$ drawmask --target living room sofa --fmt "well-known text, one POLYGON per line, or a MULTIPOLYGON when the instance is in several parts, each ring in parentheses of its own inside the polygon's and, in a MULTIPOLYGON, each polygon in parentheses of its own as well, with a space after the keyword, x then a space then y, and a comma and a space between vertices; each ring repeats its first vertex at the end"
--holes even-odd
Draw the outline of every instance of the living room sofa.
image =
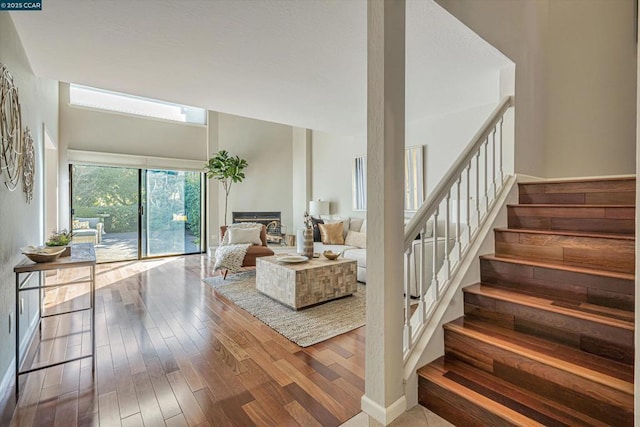
MULTIPOLYGON (((314 252, 322 254, 323 251, 342 252, 342 256, 347 259, 351 259, 357 261, 357 280, 363 283, 367 282, 367 272, 366 245, 355 246, 347 244, 339 245, 314 242, 314 252)), ((352 240, 347 238, 350 232, 367 233, 366 220, 360 218, 332 216, 321 218, 325 223, 338 222, 343 222, 343 238, 348 242, 352 240)), ((410 260, 410 268, 409 275, 411 296, 418 297, 419 293, 417 280, 422 246, 419 239, 414 242, 413 254, 410 260)), ((425 275, 429 278, 433 276, 433 225, 427 227, 425 239, 425 275)), ((436 264, 439 271, 444 261, 445 255, 445 221, 438 221, 437 232, 437 255, 436 264)), ((449 238, 449 250, 453 250, 455 239, 449 238)), ((455 226, 453 223, 450 227, 450 237, 455 235, 455 226)))

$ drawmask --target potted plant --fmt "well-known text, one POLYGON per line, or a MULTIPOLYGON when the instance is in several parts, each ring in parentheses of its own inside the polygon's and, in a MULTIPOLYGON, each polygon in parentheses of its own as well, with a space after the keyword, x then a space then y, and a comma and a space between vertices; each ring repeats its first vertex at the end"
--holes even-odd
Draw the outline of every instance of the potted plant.
POLYGON ((207 178, 214 178, 221 182, 225 193, 224 225, 227 225, 227 209, 229 192, 233 183, 240 182, 245 178, 244 170, 249 164, 238 156, 230 156, 226 150, 221 150, 208 160, 208 162, 205 166, 207 173, 207 178))
POLYGON ((69 245, 72 239, 72 232, 65 229, 59 230, 53 230, 49 238, 46 242, 46 246, 67 246, 67 249, 60 256, 70 256, 70 249, 69 245))

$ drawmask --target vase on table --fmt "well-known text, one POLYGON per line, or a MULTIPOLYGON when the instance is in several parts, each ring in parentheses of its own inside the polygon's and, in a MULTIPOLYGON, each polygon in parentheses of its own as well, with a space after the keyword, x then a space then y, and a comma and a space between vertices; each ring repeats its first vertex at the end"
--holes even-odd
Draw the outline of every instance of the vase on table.
POLYGON ((310 228, 305 228, 303 232, 303 253, 301 254, 312 260, 314 251, 313 240, 313 230, 310 228))

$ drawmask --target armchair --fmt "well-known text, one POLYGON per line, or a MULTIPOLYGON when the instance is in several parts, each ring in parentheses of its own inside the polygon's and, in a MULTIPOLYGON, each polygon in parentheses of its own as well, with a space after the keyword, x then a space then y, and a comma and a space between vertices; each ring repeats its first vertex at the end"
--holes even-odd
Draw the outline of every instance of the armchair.
POLYGON ((101 223, 99 218, 82 218, 76 217, 72 222, 72 233, 74 242, 89 242, 95 244, 101 243, 101 239, 103 232, 103 223, 101 223))
MULTIPOLYGON (((261 245, 253 245, 249 247, 245 256, 242 263, 242 267, 255 266, 256 264, 256 258, 266 256, 270 256, 274 255, 274 251, 267 247, 267 237, 266 228, 263 224, 261 229, 260 234, 261 245)), ((220 226, 220 242, 222 242, 226 231, 228 226, 220 226)), ((229 270, 225 270, 223 277, 226 279, 227 274, 229 270)))

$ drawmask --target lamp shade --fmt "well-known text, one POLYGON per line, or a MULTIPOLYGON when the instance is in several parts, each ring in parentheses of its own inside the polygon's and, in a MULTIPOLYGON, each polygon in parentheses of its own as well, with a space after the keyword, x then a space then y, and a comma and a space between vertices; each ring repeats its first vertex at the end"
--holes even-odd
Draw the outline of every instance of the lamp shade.
POLYGON ((328 215, 330 211, 330 202, 317 200, 318 201, 309 201, 309 212, 311 216, 318 217, 322 215, 328 215))

